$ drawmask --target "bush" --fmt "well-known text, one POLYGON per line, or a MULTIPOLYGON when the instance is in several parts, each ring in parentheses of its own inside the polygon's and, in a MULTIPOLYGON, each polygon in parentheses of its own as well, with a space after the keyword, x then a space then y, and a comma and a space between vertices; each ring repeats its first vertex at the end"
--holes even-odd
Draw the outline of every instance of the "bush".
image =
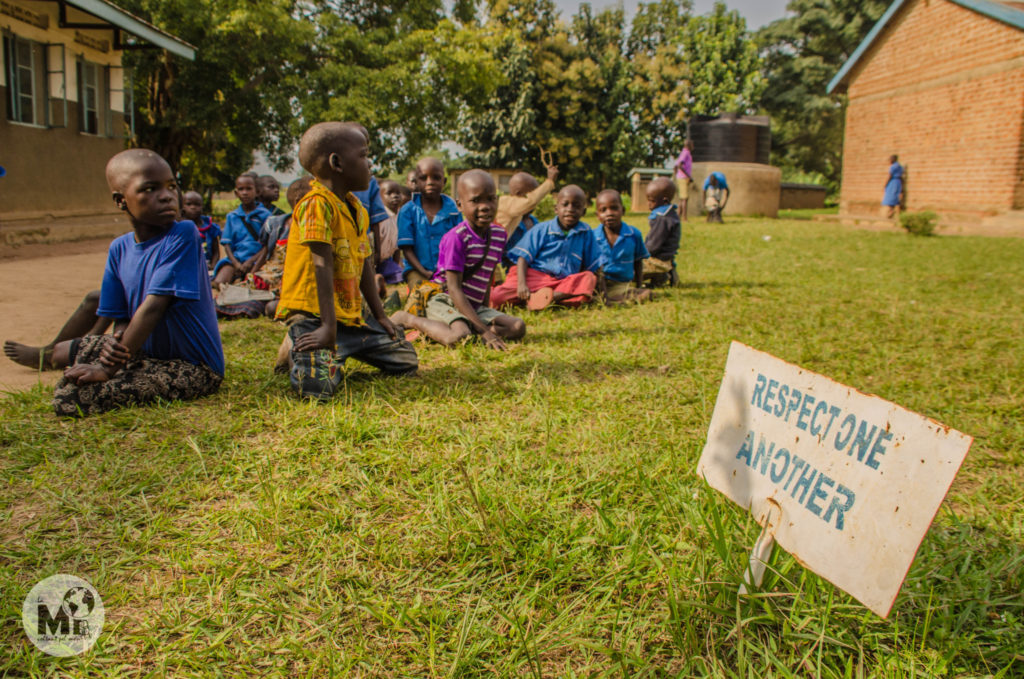
POLYGON ((531 214, 540 222, 547 221, 555 217, 555 206, 554 193, 551 193, 543 198, 531 214))
POLYGON ((900 222, 902 227, 909 233, 913 235, 924 236, 933 236, 937 225, 938 215, 930 210, 925 212, 907 213, 900 214, 900 222))

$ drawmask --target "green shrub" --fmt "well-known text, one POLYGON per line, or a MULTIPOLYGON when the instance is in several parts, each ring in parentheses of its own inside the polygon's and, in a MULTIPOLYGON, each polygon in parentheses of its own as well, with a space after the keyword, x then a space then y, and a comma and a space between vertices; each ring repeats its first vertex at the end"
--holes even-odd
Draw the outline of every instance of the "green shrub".
POLYGON ((544 197, 532 212, 533 216, 540 222, 547 221, 555 217, 555 202, 554 198, 555 194, 551 193, 544 197))
POLYGON ((909 233, 913 235, 924 236, 933 236, 937 225, 938 215, 931 211, 926 211, 922 212, 908 212, 900 215, 900 222, 902 227, 909 233))

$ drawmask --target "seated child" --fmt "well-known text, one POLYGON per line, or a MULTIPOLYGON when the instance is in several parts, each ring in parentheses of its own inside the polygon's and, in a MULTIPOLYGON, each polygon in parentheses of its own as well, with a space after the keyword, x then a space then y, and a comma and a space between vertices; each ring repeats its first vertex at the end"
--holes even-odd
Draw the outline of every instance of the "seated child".
MULTIPOLYGON (((254 268, 255 273, 254 278, 260 288, 275 292, 280 291, 290 227, 293 212, 270 216, 260 231, 261 254, 254 268)), ((297 203, 310 189, 311 176, 303 176, 291 183, 286 192, 286 198, 293 211, 297 203)), ((264 312, 268 317, 273 318, 276 312, 277 300, 267 301, 264 312)))
POLYGON ((257 192, 255 183, 249 175, 243 174, 236 179, 235 194, 239 199, 241 205, 227 215, 226 223, 220 240, 227 255, 218 262, 215 269, 214 286, 218 287, 222 284, 241 278, 252 272, 261 248, 259 240, 259 233, 270 212, 267 208, 257 202, 257 192))
POLYGON ((398 248, 397 243, 398 234, 397 215, 401 209, 411 198, 411 191, 406 198, 408 190, 404 191, 402 186, 393 180, 386 180, 380 183, 381 195, 383 203, 389 218, 380 223, 378 248, 380 255, 377 273, 382 276, 387 284, 396 284, 402 282, 401 252, 398 248))
POLYGON ((554 182, 558 175, 558 167, 553 165, 547 168, 547 178, 540 185, 530 173, 521 172, 514 175, 509 179, 509 195, 501 196, 498 200, 496 223, 504 226, 509 236, 502 262, 506 270, 515 264, 508 256, 508 251, 516 246, 529 229, 536 225, 537 221, 531 213, 545 196, 555 189, 554 182))
POLYGON ((280 185, 276 178, 270 175, 262 175, 256 180, 257 194, 257 199, 259 203, 269 211, 271 216, 284 215, 284 211, 275 204, 280 199, 280 185))
POLYGON ((618 191, 609 189, 598 194, 596 201, 596 212, 601 224, 593 229, 602 260, 599 288, 603 291, 606 305, 612 305, 631 301, 644 302, 651 298, 651 291, 642 287, 642 262, 650 256, 645 246, 641 232, 637 228, 621 222, 625 211, 618 191))
POLYGON ((220 250, 219 239, 221 235, 221 229, 210 217, 202 214, 203 206, 202 196, 198 192, 191 191, 184 193, 182 205, 182 218, 193 222, 198 229, 209 269, 213 269, 214 265, 220 258, 220 250))
POLYGON ((454 201, 442 193, 445 183, 445 171, 441 161, 428 157, 418 161, 416 168, 418 181, 420 185, 420 193, 414 194, 411 201, 402 207, 398 213, 398 245, 405 259, 405 269, 404 276, 411 293, 423 283, 430 280, 436 267, 441 238, 463 220, 454 201))
POLYGON ((464 220, 441 239, 437 270, 431 281, 439 286, 438 292, 430 296, 424 309, 417 309, 420 315, 398 310, 390 319, 403 326, 414 328, 448 347, 472 333, 479 334, 485 345, 493 349, 506 350, 503 339, 519 339, 526 333, 523 320, 499 312, 486 306, 492 276, 499 263, 507 235, 504 228, 493 222, 497 203, 496 189, 491 175, 481 170, 471 170, 460 176, 456 190, 464 220))
POLYGON ((722 217, 722 213, 730 195, 730 191, 723 173, 719 172, 712 172, 705 180, 703 187, 705 204, 705 208, 707 212, 707 222, 712 223, 723 223, 722 217))
POLYGON ((314 124, 300 139, 299 162, 314 178, 309 192, 295 206, 289 237, 280 300, 275 317, 291 322, 283 348, 288 351, 291 386, 299 395, 327 401, 336 391, 344 378, 341 368, 350 356, 396 376, 416 373, 419 362, 412 345, 403 338, 385 314, 375 284, 370 255, 368 212, 351 192, 369 187, 370 171, 366 138, 355 125, 336 122, 314 124), (364 298, 372 316, 364 315, 364 298))
POLYGON ((647 205, 651 212, 648 219, 650 226, 645 245, 650 255, 643 263, 643 277, 652 286, 674 283, 676 277, 674 263, 679 247, 681 235, 681 224, 673 200, 675 196, 675 186, 667 177, 658 177, 651 181, 646 190, 647 205))
POLYGON ((510 275, 503 283, 491 290, 490 305, 497 308, 507 304, 521 304, 526 302, 529 310, 540 310, 555 302, 565 306, 578 306, 589 302, 593 297, 597 280, 595 273, 600 264, 600 254, 592 231, 588 225, 580 221, 586 210, 587 200, 583 190, 575 185, 568 185, 559 192, 556 202, 556 218, 533 227, 509 254, 517 260, 515 276, 510 275))
POLYGON ((114 321, 114 335, 89 335, 56 344, 52 351, 53 366, 66 368, 54 391, 53 405, 58 416, 90 415, 133 404, 143 404, 159 398, 168 400, 197 398, 216 392, 222 380, 225 366, 220 336, 198 232, 190 221, 177 222, 178 191, 171 168, 159 155, 145 149, 131 149, 115 155, 107 165, 106 176, 115 204, 128 215, 134 231, 114 239, 110 247, 96 315, 114 321))
POLYGON ((421 191, 421 186, 419 178, 418 170, 414 167, 407 172, 405 185, 410 191, 410 200, 412 193, 417 193, 421 191))

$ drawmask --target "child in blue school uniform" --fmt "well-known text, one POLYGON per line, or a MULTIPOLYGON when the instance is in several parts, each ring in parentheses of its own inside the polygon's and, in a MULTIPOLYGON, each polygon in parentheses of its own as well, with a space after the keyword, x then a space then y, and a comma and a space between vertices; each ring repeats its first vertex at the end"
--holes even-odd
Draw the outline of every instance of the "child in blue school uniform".
POLYGON ((605 303, 610 306, 631 301, 644 302, 651 299, 652 292, 642 287, 642 262, 650 256, 645 246, 642 233, 636 228, 621 221, 625 211, 619 192, 609 189, 597 194, 596 209, 600 225, 593 229, 602 261, 597 290, 603 293, 605 303))
POLYGON ((66 369, 54 392, 53 405, 58 416, 82 416, 158 400, 194 399, 216 392, 222 380, 226 365, 199 235, 192 221, 177 221, 179 194, 172 169, 160 155, 144 149, 131 149, 117 154, 107 163, 106 176, 115 204, 128 215, 133 230, 114 240, 109 248, 96 317, 114 321, 113 335, 89 334, 55 344, 52 353, 52 366, 66 369))
POLYGON ((263 224, 270 215, 270 211, 258 202, 256 184, 250 174, 242 174, 235 181, 235 194, 241 204, 227 215, 226 223, 220 240, 226 254, 215 266, 214 287, 242 278, 253 271, 262 247, 259 237, 263 224))
POLYGON ((674 263, 679 249, 681 237, 681 223, 673 201, 676 191, 674 183, 665 177, 658 177, 650 182, 646 190, 649 213, 649 229, 645 244, 650 256, 643 263, 643 277, 652 287, 668 284, 675 284, 677 277, 674 263))
POLYGON ((532 227, 515 248, 508 252, 516 261, 515 274, 491 290, 490 306, 494 308, 525 303, 529 310, 543 309, 554 303, 570 307, 576 307, 590 302, 595 292, 597 281, 596 273, 601 259, 593 232, 588 225, 580 221, 587 208, 586 194, 577 185, 566 185, 559 193, 556 200, 556 218, 532 227))
POLYGON ((413 194, 412 200, 404 205, 398 213, 398 245, 405 259, 404 277, 411 293, 425 282, 430 280, 436 267, 442 237, 462 221, 462 216, 454 200, 442 193, 445 182, 445 170, 439 159, 427 157, 419 161, 415 167, 420 186, 420 193, 413 194))
POLYGON ((182 204, 182 215, 183 219, 191 221, 195 224, 199 232, 208 268, 213 269, 214 265, 220 258, 220 249, 219 240, 222 234, 220 227, 208 216, 202 214, 203 208, 203 198, 198 192, 189 191, 184 194, 182 204))

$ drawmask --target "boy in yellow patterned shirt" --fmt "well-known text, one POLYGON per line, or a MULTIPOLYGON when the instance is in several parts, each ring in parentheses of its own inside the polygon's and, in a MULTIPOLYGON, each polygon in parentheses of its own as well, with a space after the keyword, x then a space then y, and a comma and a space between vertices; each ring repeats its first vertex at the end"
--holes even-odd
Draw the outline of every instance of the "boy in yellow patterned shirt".
POLYGON ((285 344, 290 344, 289 363, 291 385, 300 395, 326 401, 335 393, 343 378, 342 366, 350 356, 394 375, 414 374, 419 366, 414 347, 404 339, 388 319, 376 289, 368 234, 368 213, 352 192, 368 188, 370 176, 366 138, 355 124, 334 122, 316 124, 303 134, 299 150, 299 163, 315 177, 307 194, 295 206, 286 254, 281 296, 275 317, 291 322, 285 344), (370 314, 364 313, 364 298, 370 314))

